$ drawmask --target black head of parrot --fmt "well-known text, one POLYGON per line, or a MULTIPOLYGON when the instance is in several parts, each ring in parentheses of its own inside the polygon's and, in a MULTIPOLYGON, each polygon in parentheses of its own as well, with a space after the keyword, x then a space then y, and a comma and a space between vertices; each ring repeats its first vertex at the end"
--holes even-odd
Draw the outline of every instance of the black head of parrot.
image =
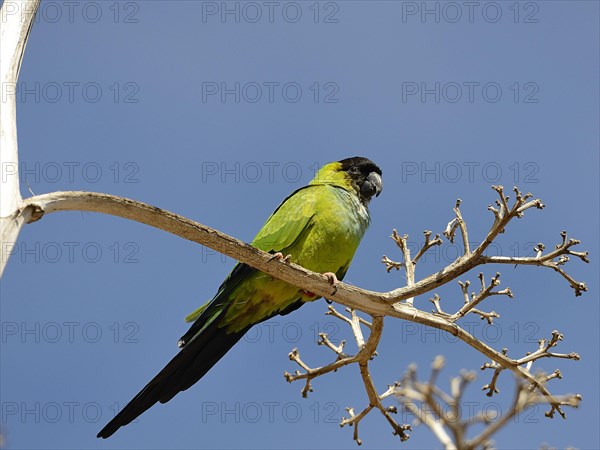
POLYGON ((342 165, 341 169, 349 175, 353 188, 355 189, 360 200, 364 205, 368 205, 371 198, 380 194, 383 188, 382 177, 382 171, 376 164, 367 158, 361 157, 353 157, 338 161, 342 165))

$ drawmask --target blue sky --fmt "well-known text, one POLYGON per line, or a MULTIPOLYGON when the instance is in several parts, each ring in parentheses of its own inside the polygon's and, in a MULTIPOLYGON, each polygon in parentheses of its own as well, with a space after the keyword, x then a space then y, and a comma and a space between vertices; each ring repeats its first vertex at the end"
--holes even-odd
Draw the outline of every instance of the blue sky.
MULTIPOLYGON (((368 156, 383 168, 385 190, 371 205, 373 221, 345 281, 382 292, 403 285, 402 275, 385 273, 380 256, 399 257, 389 235, 395 227, 416 246, 426 228, 441 233, 451 218, 455 199, 461 197, 472 243, 481 241, 492 221, 486 206, 495 200, 492 184, 515 185, 542 198, 547 206, 512 224, 494 247, 496 254, 526 256, 539 241, 552 249, 565 229, 591 252, 591 264, 569 262, 568 273, 587 282, 590 291, 577 299, 568 284, 554 272, 531 267, 484 267, 487 277, 500 270, 503 287, 510 286, 517 298, 493 297, 482 308, 502 314, 492 329, 473 316, 464 324, 496 348, 508 347, 510 356, 520 357, 556 328, 566 336, 556 351, 581 353, 581 362, 544 360, 534 365, 548 372, 560 367, 565 379, 550 382, 553 393, 580 392, 584 397, 580 410, 567 410, 568 419, 545 419, 543 405, 518 418, 495 437, 498 448, 539 448, 544 442, 554 447, 598 448, 599 392, 598 382, 598 284, 599 14, 597 1, 481 2, 471 8, 460 2, 397 2, 371 1, 243 3, 156 1, 59 3, 44 1, 31 34, 20 77, 18 115, 22 192, 39 194, 59 190, 93 190, 138 199, 178 213, 249 242, 283 197, 309 181, 319 165, 353 155, 368 156)), ((282 372, 296 370, 286 355, 295 346, 312 366, 330 361, 332 355, 314 344, 316 333, 327 330, 336 339, 351 338, 344 326, 325 315, 323 300, 253 329, 202 381, 164 406, 158 405, 105 442, 95 439, 96 432, 177 352, 176 341, 186 329, 182 318, 212 296, 234 262, 199 246, 139 224, 90 213, 71 212, 50 215, 24 229, 1 284, 1 426, 7 448, 141 448, 353 448, 352 430, 336 425, 348 405, 360 410, 367 402, 356 366, 317 380, 309 399, 300 398, 301 384, 286 384, 282 372)), ((477 378, 464 401, 476 409, 504 410, 512 397, 513 377, 502 373, 499 396, 489 399, 480 390, 492 375, 478 370, 486 360, 469 347, 441 333, 388 318, 377 358, 372 364, 375 383, 382 392, 415 361, 424 379, 435 356, 444 353, 448 364, 439 381, 443 387, 463 368, 477 371, 477 378)), ((418 426, 402 445, 381 417, 374 413, 360 425, 364 448, 430 448, 438 444, 427 429, 418 426)), ((425 276, 448 264, 456 254, 456 245, 429 254, 416 276, 425 276)), ((449 311, 461 304, 459 287, 454 282, 438 291, 449 311)), ((416 299, 416 306, 429 310, 428 295, 416 299)), ((476 281, 477 271, 461 278, 476 281)))

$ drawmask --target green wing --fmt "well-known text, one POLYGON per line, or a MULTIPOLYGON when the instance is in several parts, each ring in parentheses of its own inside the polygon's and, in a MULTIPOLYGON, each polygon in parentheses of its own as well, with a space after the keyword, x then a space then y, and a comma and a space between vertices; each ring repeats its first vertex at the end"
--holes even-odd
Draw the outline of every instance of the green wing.
MULTIPOLYGON (((254 247, 267 252, 276 252, 283 251, 294 243, 310 225, 311 219, 315 213, 316 191, 321 187, 313 186, 307 186, 297 190, 284 200, 269 218, 251 243, 254 247)), ((223 302, 234 289, 253 274, 256 270, 239 262, 223 282, 214 298, 184 318, 187 323, 197 320, 207 308, 212 305, 214 310, 217 303, 223 302)))
POLYGON ((251 244, 255 247, 268 252, 282 252, 293 244, 310 225, 311 221, 316 211, 315 204, 317 200, 315 191, 320 187, 312 186, 307 186, 297 190, 282 202, 282 203, 269 218, 255 237, 251 244))

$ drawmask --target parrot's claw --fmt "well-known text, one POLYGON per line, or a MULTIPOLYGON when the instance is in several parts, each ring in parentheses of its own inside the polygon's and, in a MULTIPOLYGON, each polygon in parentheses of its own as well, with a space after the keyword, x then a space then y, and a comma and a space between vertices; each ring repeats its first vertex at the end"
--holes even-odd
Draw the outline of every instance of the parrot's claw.
POLYGON ((285 256, 280 252, 275 252, 270 260, 271 261, 276 259, 282 262, 289 262, 291 257, 291 254, 289 254, 285 256))
POLYGON ((335 295, 337 292, 337 286, 339 282, 335 273, 329 272, 323 273, 323 275, 327 278, 328 282, 332 285, 334 289, 331 295, 335 295))

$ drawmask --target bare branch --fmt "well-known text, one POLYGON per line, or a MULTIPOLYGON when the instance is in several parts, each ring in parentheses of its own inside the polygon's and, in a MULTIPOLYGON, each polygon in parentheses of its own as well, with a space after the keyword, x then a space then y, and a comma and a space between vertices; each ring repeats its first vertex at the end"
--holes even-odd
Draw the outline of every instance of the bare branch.
POLYGON ((541 358, 548 357, 580 360, 580 355, 574 352, 567 354, 561 354, 549 352, 549 349, 556 346, 558 342, 563 340, 563 335, 555 330, 552 333, 552 337, 549 341, 545 339, 539 339, 539 346, 538 350, 516 361, 519 366, 536 360, 541 358))
MULTIPOLYGON (((578 361, 580 358, 579 354, 574 352, 567 354, 552 353, 548 350, 558 345, 559 341, 563 340, 563 335, 555 330, 550 340, 543 339, 539 340, 538 348, 534 353, 529 353, 524 357, 513 361, 515 365, 519 368, 521 374, 531 374, 531 370, 533 362, 541 358, 557 358, 570 359, 578 361), (521 368, 524 364, 526 368, 521 368)), ((545 385, 547 381, 556 378, 562 378, 561 372, 557 370, 553 374, 542 377, 536 375, 530 378, 529 389, 532 392, 538 390, 544 401, 550 404, 551 409, 548 413, 551 418, 555 412, 558 412, 563 418, 567 417, 561 407, 563 403, 549 392, 545 385)), ((484 363, 480 370, 490 369, 494 370, 491 382, 483 386, 481 390, 488 390, 487 396, 491 396, 495 393, 499 392, 496 385, 499 375, 505 368, 496 361, 494 361, 484 363)), ((508 349, 504 347, 502 354, 507 355, 508 349)), ((577 397, 581 400, 580 396, 577 397)))
MULTIPOLYGON (((462 372, 460 376, 452 379, 450 383, 451 387, 449 395, 436 386, 438 375, 443 366, 443 357, 437 356, 434 361, 429 381, 425 383, 418 381, 415 368, 412 364, 395 391, 396 396, 405 409, 414 414, 417 421, 426 425, 438 439, 445 449, 456 449, 473 450, 477 448, 489 448, 491 444, 490 438, 501 429, 510 423, 515 416, 533 405, 547 402, 546 396, 531 389, 527 383, 523 383, 517 379, 515 388, 515 396, 509 410, 501 417, 492 417, 487 413, 482 411, 471 417, 466 417, 462 415, 466 408, 461 408, 462 397, 468 385, 477 378, 473 372, 462 372), (471 439, 468 438, 468 431, 476 423, 483 423, 484 427, 480 434, 471 439)), ((580 395, 568 395, 555 398, 556 405, 577 407, 581 399, 580 395)), ((550 379, 559 375, 551 375, 537 374, 536 381, 540 386, 550 379)), ((494 379, 490 387, 497 392, 494 379)), ((492 362, 490 368, 495 367, 492 362)))
POLYGON ((388 273, 393 269, 400 270, 403 266, 404 268, 404 263, 394 261, 390 259, 385 255, 382 258, 381 262, 386 265, 386 269, 388 273))
POLYGON ((575 291, 576 296, 580 296, 582 292, 587 291, 587 285, 583 282, 578 282, 570 276, 560 267, 569 261, 569 255, 572 255, 580 259, 584 262, 589 263, 588 252, 580 252, 572 251, 571 247, 578 245, 581 241, 574 239, 567 240, 567 234, 565 230, 561 232, 562 243, 555 246, 555 250, 544 255, 545 246, 541 242, 533 249, 537 252, 535 257, 515 257, 493 256, 482 256, 483 263, 486 264, 490 263, 509 264, 532 265, 546 267, 553 269, 566 279, 575 291), (559 260, 555 261, 556 257, 559 260))
POLYGON ((311 381, 317 377, 336 370, 346 365, 363 361, 372 358, 375 353, 381 335, 381 331, 383 327, 383 319, 379 322, 372 324, 366 321, 361 321, 354 310, 350 310, 351 317, 349 318, 338 312, 333 306, 329 306, 328 310, 326 314, 331 315, 349 324, 353 332, 357 345, 358 351, 356 355, 348 355, 342 352, 346 342, 344 340, 339 346, 335 346, 328 338, 327 334, 320 333, 321 341, 317 344, 324 345, 330 349, 336 354, 337 358, 333 363, 317 368, 311 368, 300 359, 298 349, 293 349, 289 356, 290 360, 296 362, 305 372, 296 371, 294 375, 285 371, 284 376, 289 383, 302 379, 306 379, 306 384, 302 392, 303 397, 307 397, 308 392, 312 392, 311 381), (371 333, 366 344, 360 327, 361 322, 371 328, 371 333))
MULTIPOLYGON (((396 229, 394 229, 391 237, 400 249, 404 258, 404 262, 395 262, 384 255, 381 262, 386 265, 386 269, 388 273, 393 269, 400 270, 400 268, 405 268, 406 274, 406 286, 409 287, 414 285, 415 281, 415 268, 418 261, 431 247, 442 244, 442 241, 438 233, 433 240, 430 239, 432 232, 428 230, 424 231, 425 243, 414 258, 411 258, 410 250, 407 243, 408 235, 401 236, 398 234, 396 229)), ((412 307, 414 299, 413 297, 406 299, 405 304, 407 306, 412 307)))
MULTIPOLYGON (((420 311, 415 314, 414 308, 397 303, 427 292, 457 277, 485 261, 482 254, 491 241, 482 243, 469 257, 458 260, 447 267, 417 282, 413 285, 383 293, 365 290, 340 282, 335 296, 331 295, 329 282, 326 277, 304 269, 292 263, 283 263, 271 260, 271 256, 237 240, 206 226, 169 212, 140 202, 111 195, 87 192, 58 192, 29 198, 24 201, 20 213, 33 208, 30 221, 37 220, 47 213, 63 210, 80 210, 98 212, 115 215, 148 224, 204 245, 258 269, 277 278, 308 290, 316 294, 372 315, 387 315, 414 321, 438 328, 444 329, 456 335, 456 327, 440 318, 420 311)), ((503 218, 500 225, 506 225, 508 218, 503 218)), ((489 239, 499 231, 488 233, 489 239)))
POLYGON ((484 313, 478 310, 474 310, 475 307, 488 297, 496 295, 505 295, 512 299, 513 297, 512 291, 508 288, 500 291, 493 291, 494 288, 500 284, 500 274, 498 273, 492 278, 490 284, 486 286, 483 273, 479 273, 479 277, 482 286, 480 292, 476 295, 473 293, 470 300, 468 296, 467 289, 469 285, 468 282, 464 283, 459 283, 463 292, 465 303, 463 307, 448 319, 452 321, 455 321, 463 317, 470 312, 474 312, 487 319, 490 324, 492 317, 499 317, 495 312, 489 313, 484 313))
POLYGON ((343 344, 336 346, 329 342, 326 336, 322 333, 321 345, 325 345, 337 355, 336 361, 323 367, 311 368, 300 359, 296 348, 290 354, 290 359, 296 362, 303 369, 304 373, 298 371, 293 375, 287 372, 284 375, 288 383, 305 378, 306 384, 301 392, 304 398, 312 391, 311 381, 315 378, 335 370, 346 365, 355 363, 359 365, 362 380, 370 403, 358 415, 353 408, 346 408, 350 417, 341 419, 340 426, 354 426, 353 438, 358 445, 362 444, 358 430, 359 422, 374 409, 378 409, 392 427, 394 434, 399 436, 403 440, 409 439, 406 432, 411 426, 398 424, 391 415, 396 409, 383 407, 382 400, 393 394, 395 387, 389 386, 387 391, 380 395, 377 392, 369 371, 369 361, 375 356, 377 347, 383 330, 383 317, 375 316, 372 323, 359 318, 354 310, 349 311, 351 316, 347 317, 340 313, 330 306, 327 314, 336 317, 350 325, 359 351, 355 356, 348 356, 342 352, 343 344), (370 328, 371 332, 366 343, 359 324, 364 324, 370 328))
POLYGON ((433 312, 440 315, 447 317, 451 315, 443 311, 440 304, 441 300, 440 296, 438 294, 434 294, 434 297, 430 298, 429 301, 434 304, 435 308, 433 312))
POLYGON ((494 311, 488 312, 481 311, 477 309, 474 308, 469 312, 479 315, 482 320, 486 320, 489 325, 493 324, 493 319, 498 317, 499 319, 500 315, 494 311))
POLYGON ((448 223, 446 228, 443 234, 451 243, 454 243, 455 232, 459 225, 458 219, 454 218, 448 223))
MULTIPOLYGON (((406 285, 409 287, 414 285, 415 279, 415 263, 411 257, 411 253, 407 243, 408 235, 401 236, 398 234, 396 229, 394 229, 391 238, 394 240, 401 251, 405 262, 400 265, 405 268, 406 276, 406 285)), ((406 299, 405 304, 408 306, 412 307, 413 305, 414 298, 413 297, 406 299)))
POLYGON ((337 346, 330 341, 326 333, 319 333, 320 340, 318 342, 319 345, 324 345, 333 351, 337 356, 338 360, 343 359, 349 357, 343 351, 346 341, 342 340, 338 346, 337 346))
POLYGON ((460 228, 463 241, 464 249, 464 255, 468 256, 471 253, 470 248, 468 234, 466 224, 462 217, 460 209, 460 205, 462 200, 458 199, 455 206, 454 210, 458 223, 459 228, 460 228))
POLYGON ((432 247, 442 245, 443 242, 439 234, 436 234, 433 240, 430 239, 432 232, 429 230, 424 231, 425 241, 424 245, 422 247, 412 261, 413 264, 416 264, 421 257, 432 247))

